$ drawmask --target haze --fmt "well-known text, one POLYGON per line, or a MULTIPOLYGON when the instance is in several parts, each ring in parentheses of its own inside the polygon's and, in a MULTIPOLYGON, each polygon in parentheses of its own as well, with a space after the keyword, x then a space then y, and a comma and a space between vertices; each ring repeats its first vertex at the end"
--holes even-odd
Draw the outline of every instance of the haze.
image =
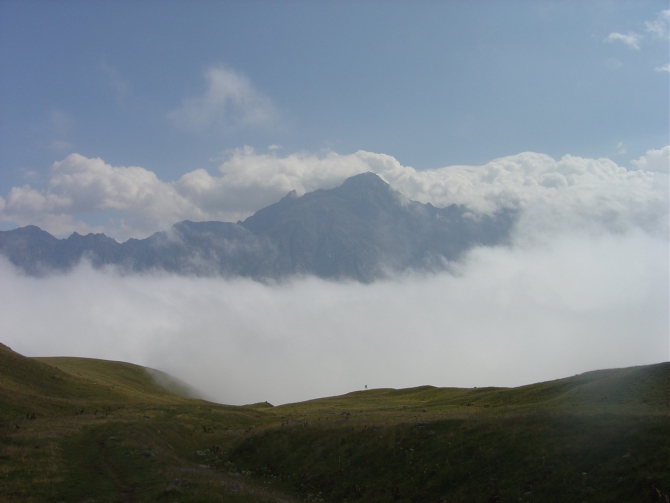
MULTIPOLYGON (((158 273, 151 275, 122 275, 113 270, 94 270, 85 263, 70 274, 36 278, 19 275, 6 261, 1 265, 0 306, 5 342, 17 351, 31 355, 71 355, 124 360, 164 370, 190 383, 218 402, 240 404, 267 401, 277 404, 343 393, 365 387, 454 386, 513 386, 557 378, 595 369, 656 363, 668 359, 668 241, 663 229, 667 215, 649 210, 641 224, 630 216, 632 204, 640 219, 637 197, 614 197, 621 213, 606 212, 606 218, 585 217, 585 207, 576 206, 577 216, 566 208, 560 221, 541 223, 537 220, 555 217, 547 208, 521 217, 510 246, 473 249, 462 262, 451 264, 448 272, 430 275, 409 274, 368 285, 352 282, 329 282, 310 277, 269 285, 249 280, 181 277, 158 273)), ((607 186, 593 190, 596 201, 604 199, 607 186)))

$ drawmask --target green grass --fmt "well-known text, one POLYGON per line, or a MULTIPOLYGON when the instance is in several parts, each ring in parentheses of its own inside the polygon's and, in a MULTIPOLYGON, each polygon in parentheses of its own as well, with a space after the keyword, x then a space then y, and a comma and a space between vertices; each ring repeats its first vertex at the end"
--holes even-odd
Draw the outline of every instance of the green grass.
POLYGON ((286 428, 246 439, 228 458, 238 468, 275 481, 287 491, 293 490, 306 496, 316 494, 326 501, 486 501, 497 496, 500 501, 517 501, 528 493, 528 500, 553 501, 649 501, 653 487, 667 488, 670 428, 667 419, 605 415, 585 416, 537 416, 511 418, 445 419, 422 425, 314 428, 310 427, 286 428))
POLYGON ((276 501, 271 490, 204 467, 204 460, 195 451, 233 444, 265 419, 261 412, 251 409, 221 405, 187 397, 188 388, 155 372, 128 363, 76 358, 25 358, 0 345, 0 501, 34 502, 51 501, 161 501, 224 501, 276 501), (156 376, 168 389, 157 385, 156 376), (189 481, 175 485, 174 480, 189 481))
POLYGON ((318 502, 613 501, 662 501, 670 492, 670 363, 596 372, 515 388, 456 389, 425 386, 404 390, 378 389, 275 407, 265 402, 237 408, 193 398, 195 391, 169 376, 129 363, 77 358, 26 358, 0 345, 0 501, 33 502, 131 502, 150 501, 181 502, 318 502))

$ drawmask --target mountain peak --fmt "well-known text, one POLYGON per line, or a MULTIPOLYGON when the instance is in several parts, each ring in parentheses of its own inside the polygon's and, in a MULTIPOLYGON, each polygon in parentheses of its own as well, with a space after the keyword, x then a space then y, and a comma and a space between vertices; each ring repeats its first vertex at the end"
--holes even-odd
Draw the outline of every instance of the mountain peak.
POLYGON ((384 181, 380 176, 372 172, 367 172, 347 178, 341 186, 344 189, 349 189, 353 188, 358 189, 362 189, 389 190, 390 188, 389 184, 384 181))

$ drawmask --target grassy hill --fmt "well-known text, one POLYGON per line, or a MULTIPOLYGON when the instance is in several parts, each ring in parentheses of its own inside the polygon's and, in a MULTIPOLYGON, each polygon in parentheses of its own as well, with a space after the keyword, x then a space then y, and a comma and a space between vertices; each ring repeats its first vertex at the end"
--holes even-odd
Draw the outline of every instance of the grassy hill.
POLYGON ((162 402, 171 403, 178 399, 193 396, 187 385, 159 371, 123 362, 114 362, 94 359, 61 357, 53 358, 26 358, 12 351, 6 346, 0 344, 0 412, 4 417, 12 412, 37 414, 42 415, 67 414, 70 408, 85 404, 88 410, 92 405, 114 403, 162 402), (165 382, 166 386, 160 386, 157 382, 165 382))
POLYGON ((401 390, 377 389, 275 407, 265 402, 237 408, 196 399, 193 389, 163 373, 128 363, 79 358, 26 358, 0 344, 0 501, 130 502, 151 501, 310 502, 631 501, 665 501, 670 491, 670 363, 590 372, 564 379, 514 388, 437 388, 429 386, 401 390))
POLYGON ((500 413, 517 413, 530 410, 556 411, 578 409, 574 412, 589 413, 613 411, 618 412, 626 411, 634 414, 661 413, 669 410, 670 393, 660 383, 670 383, 670 363, 621 369, 592 371, 572 377, 514 388, 497 388, 493 387, 468 389, 456 388, 439 388, 428 386, 406 389, 379 389, 354 392, 339 397, 325 398, 283 407, 320 411, 324 411, 331 407, 350 407, 382 412, 411 413, 421 409, 434 414, 483 412, 482 409, 492 409, 486 412, 493 413, 497 407, 500 413))

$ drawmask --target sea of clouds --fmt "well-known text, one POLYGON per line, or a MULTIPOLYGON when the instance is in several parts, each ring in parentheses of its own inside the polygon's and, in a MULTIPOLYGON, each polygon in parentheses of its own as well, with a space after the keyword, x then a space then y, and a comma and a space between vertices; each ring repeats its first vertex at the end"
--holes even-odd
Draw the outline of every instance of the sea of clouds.
POLYGON ((162 274, 121 276, 112 269, 94 270, 85 263, 71 273, 37 279, 23 275, 5 261, 0 263, 0 316, 3 321, 2 342, 26 355, 70 355, 125 360, 162 369, 192 384, 214 400, 237 404, 265 401, 282 403, 336 394, 367 387, 522 385, 596 369, 664 362, 669 357, 668 184, 668 146, 633 161, 629 170, 609 160, 566 156, 558 161, 538 153, 524 153, 491 161, 483 166, 454 166, 418 172, 387 155, 361 152, 349 155, 259 154, 247 148, 233 152, 214 177, 202 169, 188 173, 175 182, 163 182, 153 173, 140 167, 113 167, 101 161, 73 154, 53 166, 45 188, 15 187, 0 203, 0 218, 22 225, 32 223, 58 234, 92 229, 76 216, 115 209, 122 217, 99 229, 117 237, 144 236, 180 220, 236 220, 278 200, 291 190, 305 191, 334 187, 351 175, 373 170, 407 197, 439 206, 460 203, 476 214, 514 207, 521 215, 509 246, 474 249, 447 273, 428 275, 407 274, 368 285, 303 278, 275 286, 242 279, 194 278, 162 274))

